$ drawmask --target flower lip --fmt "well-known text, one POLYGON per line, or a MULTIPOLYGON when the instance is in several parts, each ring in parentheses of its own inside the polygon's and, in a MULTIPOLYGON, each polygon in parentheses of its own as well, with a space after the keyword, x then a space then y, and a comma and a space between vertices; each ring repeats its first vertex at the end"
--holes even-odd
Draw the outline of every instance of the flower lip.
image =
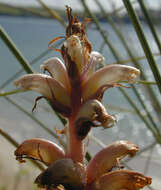
POLYGON ((46 97, 48 99, 52 100, 53 92, 55 96, 61 102, 66 105, 69 105, 69 96, 65 88, 57 81, 53 78, 47 75, 43 74, 28 74, 21 77, 17 80, 14 82, 15 86, 21 85, 22 88, 25 89, 33 90, 40 93, 46 97), (61 98, 62 94, 64 95, 63 98, 61 98))

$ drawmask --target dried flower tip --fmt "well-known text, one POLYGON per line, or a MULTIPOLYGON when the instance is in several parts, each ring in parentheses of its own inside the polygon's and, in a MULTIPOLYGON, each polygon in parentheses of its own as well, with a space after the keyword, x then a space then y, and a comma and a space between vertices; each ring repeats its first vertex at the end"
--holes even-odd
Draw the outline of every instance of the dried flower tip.
POLYGON ((62 55, 62 56, 65 62, 67 69, 69 77, 71 80, 72 81, 78 80, 85 68, 88 63, 90 57, 91 49, 91 45, 89 41, 87 39, 84 27, 86 22, 82 23, 74 16, 72 16, 72 11, 70 7, 67 7, 67 12, 68 16, 69 24, 66 30, 66 40, 63 44, 62 49, 61 47, 62 55))
POLYGON ((76 35, 71 35, 69 38, 68 37, 64 43, 65 50, 66 48, 67 50, 67 54, 70 58, 73 63, 74 64, 75 64, 78 70, 80 76, 82 74, 84 69, 85 69, 85 67, 89 60, 90 54, 89 49, 85 47, 81 41, 81 39, 76 35))

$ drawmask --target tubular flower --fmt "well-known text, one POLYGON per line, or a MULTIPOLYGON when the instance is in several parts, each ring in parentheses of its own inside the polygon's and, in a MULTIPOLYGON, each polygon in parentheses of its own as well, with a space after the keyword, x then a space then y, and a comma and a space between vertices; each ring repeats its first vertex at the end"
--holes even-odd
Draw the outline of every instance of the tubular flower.
POLYGON ((109 115, 103 105, 98 100, 92 99, 93 100, 89 100, 84 104, 83 104, 80 110, 77 115, 75 122, 75 127, 77 135, 82 139, 84 139, 88 133, 91 128, 91 127, 95 127, 102 126, 105 128, 109 128, 113 126, 115 124, 116 120, 115 116, 111 115, 109 115))
MULTIPOLYGON (((126 170, 120 167, 119 160, 128 155, 134 156, 139 149, 136 145, 127 141, 118 141, 108 146, 99 152, 90 160, 89 164, 85 167, 84 158, 85 153, 83 140, 87 137, 89 131, 93 128, 97 127, 110 128, 116 123, 116 117, 109 114, 101 102, 105 90, 112 87, 121 86, 120 81, 125 81, 131 83, 135 82, 135 79, 139 76, 140 71, 134 67, 121 65, 109 65, 99 68, 100 64, 104 64, 105 59, 100 53, 92 50, 91 44, 88 40, 84 29, 87 21, 80 23, 76 17, 72 16, 72 12, 71 8, 67 6, 67 12, 69 24, 66 30, 66 35, 65 40, 60 50, 64 62, 55 57, 49 59, 41 65, 42 69, 50 74, 32 74, 24 75, 15 82, 16 86, 20 85, 23 89, 36 91, 43 96, 36 98, 36 102, 42 97, 46 98, 50 103, 54 110, 60 114, 68 120, 66 128, 66 143, 68 147, 64 150, 53 142, 38 138, 26 140, 19 146, 15 152, 16 159, 23 163, 26 158, 37 160, 45 164, 48 168, 36 178, 35 182, 38 186, 47 190, 57 189, 76 190, 118 190, 120 189, 137 190, 151 183, 151 178, 143 175, 137 172, 126 170), (113 171, 113 168, 117 168, 117 171, 113 171)), ((49 44, 51 45, 58 38, 54 38, 49 44)))

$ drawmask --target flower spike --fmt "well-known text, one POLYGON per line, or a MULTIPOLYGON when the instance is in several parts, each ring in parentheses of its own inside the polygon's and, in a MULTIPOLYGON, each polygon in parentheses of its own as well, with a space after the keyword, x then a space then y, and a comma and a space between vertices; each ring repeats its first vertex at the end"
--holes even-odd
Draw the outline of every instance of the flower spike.
MULTIPOLYGON (((85 30, 86 25, 90 19, 86 19, 81 23, 76 16, 72 16, 72 9, 66 5, 66 9, 69 23, 66 29, 66 34, 61 49, 52 48, 61 53, 64 63, 59 58, 53 57, 45 61, 41 67, 44 71, 48 71, 49 75, 41 74, 32 74, 26 75, 15 81, 15 85, 20 85, 23 89, 35 91, 43 95, 36 99, 33 109, 35 109, 39 99, 44 98, 48 100, 53 109, 67 119, 65 129, 61 131, 66 137, 66 145, 63 150, 54 143, 41 139, 30 139, 25 141, 19 146, 15 152, 16 159, 23 163, 25 158, 35 159, 44 163, 48 167, 36 178, 35 183, 41 188, 48 190, 126 190, 138 190, 151 183, 151 178, 137 172, 125 170, 120 165, 119 161, 127 155, 134 156, 139 149, 136 145, 128 141, 122 140, 111 144, 100 151, 90 160, 85 169, 85 149, 84 140, 92 128, 102 126, 104 129, 113 127, 116 122, 116 117, 108 113, 101 102, 105 90, 114 87, 124 87, 121 82, 133 83, 140 73, 138 69, 130 66, 115 64, 104 66, 104 57, 98 52, 92 50, 91 43, 88 41, 85 30)), ((49 42, 49 49, 54 42, 63 37, 57 37, 49 42)))

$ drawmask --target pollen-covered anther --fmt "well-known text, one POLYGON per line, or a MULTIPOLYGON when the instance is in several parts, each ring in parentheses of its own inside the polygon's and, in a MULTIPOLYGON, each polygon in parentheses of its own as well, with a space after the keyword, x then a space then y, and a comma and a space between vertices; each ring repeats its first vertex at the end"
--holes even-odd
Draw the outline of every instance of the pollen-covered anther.
POLYGON ((113 127, 113 126, 116 122, 117 120, 115 116, 113 115, 108 114, 106 110, 103 105, 101 106, 97 106, 97 104, 94 108, 94 109, 96 113, 96 119, 101 122, 101 125, 105 128, 109 128, 113 127))
POLYGON ((140 75, 140 71, 137 69, 131 69, 130 73, 132 73, 128 75, 130 76, 127 76, 127 81, 129 81, 129 83, 134 83, 136 78, 140 75))

